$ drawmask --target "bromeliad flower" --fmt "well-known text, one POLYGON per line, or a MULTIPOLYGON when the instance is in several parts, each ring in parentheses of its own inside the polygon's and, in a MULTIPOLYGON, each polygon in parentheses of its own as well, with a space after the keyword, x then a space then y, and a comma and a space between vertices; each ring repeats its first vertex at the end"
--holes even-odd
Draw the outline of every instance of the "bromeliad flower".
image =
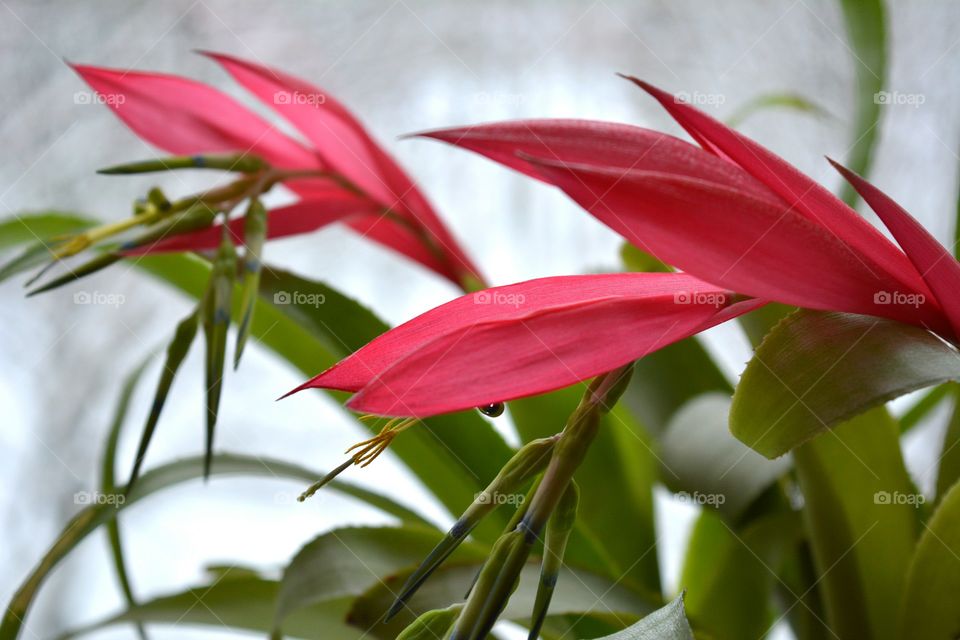
MULTIPOLYGON (((627 363, 644 353, 696 332, 696 321, 715 324, 721 318, 698 317, 699 307, 679 307, 657 296, 689 290, 734 300, 734 294, 811 308, 876 315, 926 327, 951 340, 960 334, 960 309, 949 293, 960 278, 960 265, 899 207, 879 203, 883 195, 849 172, 844 173, 876 209, 908 254, 900 250, 844 203, 771 152, 667 94, 642 83, 700 142, 703 149, 668 135, 629 125, 571 120, 516 121, 437 131, 421 134, 478 152, 521 172, 560 187, 587 210, 638 247, 704 281, 665 280, 651 274, 539 280, 474 294, 488 300, 526 300, 526 304, 479 305, 469 296, 440 307, 388 333, 301 387, 325 387, 357 392, 347 405, 357 410, 387 415, 423 416, 535 394, 571 384, 627 363), (619 304, 611 304, 608 291, 617 283, 619 304), (912 304, 889 304, 903 298, 912 304), (707 281, 718 289, 701 289, 707 281)), ((722 319, 738 314, 745 306, 726 309, 722 319)))
MULTIPOLYGON (((127 174, 197 168, 236 173, 235 181, 173 202, 157 187, 135 205, 132 218, 41 242, 0 269, 1 279, 51 260, 30 283, 46 273, 49 268, 92 247, 98 255, 30 292, 46 291, 95 272, 129 256, 178 251, 206 252, 211 264, 209 283, 200 303, 177 327, 140 443, 128 488, 136 480, 172 382, 201 326, 206 340, 206 470, 210 467, 235 288, 239 289, 240 301, 234 363, 238 365, 250 331, 259 290, 264 244, 270 239, 304 233, 339 222, 418 263, 467 291, 483 286, 479 273, 412 180, 342 104, 319 88, 281 72, 221 54, 207 53, 244 87, 299 131, 307 145, 278 131, 276 127, 225 94, 209 86, 182 77, 75 65, 74 69, 130 129, 146 142, 177 156, 115 166, 101 171, 107 174, 127 174), (281 183, 299 198, 296 203, 267 211, 262 196, 281 183), (114 238, 138 227, 143 231, 116 244, 114 238)), ((368 453, 374 457, 379 450, 375 445, 368 453)))
MULTIPOLYGON (((485 637, 511 594, 534 543, 547 530, 541 578, 530 638, 535 638, 555 584, 554 558, 561 557, 566 533, 552 536, 576 511, 576 488, 571 479, 598 427, 599 416, 619 397, 632 360, 771 301, 812 308, 876 315, 928 328, 953 341, 960 337, 960 303, 953 297, 960 284, 960 264, 904 211, 865 180, 836 165, 875 210, 902 247, 902 251, 830 193, 771 152, 658 89, 634 80, 660 101, 701 146, 695 146, 671 136, 627 125, 565 120, 518 121, 430 132, 424 135, 467 148, 558 187, 633 244, 686 273, 601 275, 548 278, 478 292, 442 305, 385 334, 299 388, 320 387, 354 392, 348 407, 379 415, 423 417, 541 393, 598 375, 557 439, 527 446, 550 448, 548 466, 528 464, 534 452, 523 448, 490 487, 541 476, 490 555, 449 636, 469 640, 485 637)), ((390 614, 395 613, 487 512, 475 502, 404 586, 390 614)))
POLYGON ((678 273, 636 274, 631 273, 543 278, 465 295, 430 311, 380 336, 341 362, 293 391, 316 387, 356 392, 347 406, 361 412, 383 415, 422 417, 492 404, 561 388, 620 367, 658 349, 760 306, 763 302, 735 296, 730 290, 710 285, 690 275, 678 273))
POLYGON ((699 144, 700 148, 668 135, 629 125, 570 120, 535 120, 498 123, 435 131, 421 134, 477 152, 525 174, 557 186, 588 211, 637 246, 664 261, 713 284, 748 295, 802 307, 874 315, 925 327, 950 340, 960 336, 960 300, 955 294, 960 278, 960 264, 912 218, 869 183, 834 163, 874 209, 900 245, 900 249, 835 196, 774 153, 669 94, 639 80, 629 78, 656 98, 699 144))
MULTIPOLYGON (((340 102, 322 89, 279 71, 222 54, 204 52, 258 99, 295 127, 309 143, 309 147, 278 131, 274 126, 222 92, 193 80, 167 74, 131 72, 75 64, 76 72, 104 98, 103 102, 142 139, 165 151, 187 157, 185 166, 204 166, 202 154, 235 153, 244 158, 257 157, 278 171, 281 182, 301 199, 297 204, 268 214, 268 238, 307 232, 341 220, 355 231, 410 258, 464 288, 475 288, 480 281, 479 273, 410 177, 340 102)), ((216 232, 202 231, 155 243, 139 252, 211 249, 220 239, 216 232)), ((176 162, 166 162, 155 168, 176 167, 176 162)), ((114 172, 130 171, 122 167, 114 172)))

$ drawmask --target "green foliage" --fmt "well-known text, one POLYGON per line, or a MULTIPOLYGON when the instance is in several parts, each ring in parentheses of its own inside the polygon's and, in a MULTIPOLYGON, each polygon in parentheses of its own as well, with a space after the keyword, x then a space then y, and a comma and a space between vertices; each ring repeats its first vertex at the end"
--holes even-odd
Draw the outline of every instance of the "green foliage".
POLYGON ((791 315, 769 333, 747 366, 735 393, 730 416, 733 434, 756 451, 770 458, 782 455, 820 433, 873 407, 912 391, 960 377, 960 362, 954 348, 922 329, 888 320, 850 314, 801 310, 791 315))

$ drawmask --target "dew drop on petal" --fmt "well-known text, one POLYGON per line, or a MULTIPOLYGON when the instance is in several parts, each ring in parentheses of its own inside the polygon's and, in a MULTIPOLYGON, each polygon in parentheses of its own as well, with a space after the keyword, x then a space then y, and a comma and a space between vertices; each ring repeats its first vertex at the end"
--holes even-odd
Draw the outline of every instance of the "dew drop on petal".
POLYGON ((478 410, 485 415, 490 417, 495 418, 503 414, 505 407, 504 403, 498 402, 477 407, 478 410))

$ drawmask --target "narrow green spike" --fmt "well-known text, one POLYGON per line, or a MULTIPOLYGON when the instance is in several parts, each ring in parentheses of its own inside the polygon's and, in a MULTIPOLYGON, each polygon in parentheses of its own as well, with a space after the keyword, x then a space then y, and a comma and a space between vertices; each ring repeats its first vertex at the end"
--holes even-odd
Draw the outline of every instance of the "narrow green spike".
POLYGON ((601 416, 612 408, 627 385, 632 369, 632 363, 597 377, 588 387, 578 406, 571 415, 553 450, 549 463, 524 515, 514 531, 501 536, 467 600, 464 610, 449 640, 483 640, 491 630, 515 589, 523 566, 530 554, 533 544, 539 539, 551 516, 558 508, 572 483, 573 475, 583 460, 599 428, 601 416))
POLYGON ((537 640, 548 610, 556 586, 566 547, 575 523, 579 499, 579 490, 572 480, 547 524, 540 578, 531 620, 531 625, 528 640, 537 640))
POLYGON ((205 203, 199 202, 194 204, 182 212, 150 228, 143 233, 121 244, 119 248, 124 251, 138 248, 181 234, 211 226, 215 219, 217 212, 205 203))
MULTIPOLYGON (((199 203, 180 214, 152 228, 119 246, 119 250, 124 251, 144 246, 168 237, 209 226, 213 223, 216 213, 205 204, 199 203)), ((28 292, 27 297, 52 290, 97 272, 123 259, 123 254, 115 252, 108 252, 99 255, 64 274, 39 287, 28 292)), ((32 283, 49 268, 59 261, 55 259, 27 284, 32 283)))
POLYGON ((67 273, 27 293, 28 297, 54 289, 77 280, 109 266, 122 259, 121 254, 111 253, 104 253, 72 269, 67 273))
POLYGON ((55 248, 57 244, 53 242, 49 243, 41 241, 30 245, 0 267, 0 282, 1 282, 13 276, 41 265, 49 261, 51 257, 55 252, 55 248))
POLYGON ((556 436, 532 441, 520 449, 504 466, 487 488, 477 496, 475 500, 426 558, 409 577, 385 617, 386 622, 404 608, 406 602, 459 545, 484 517, 500 505, 499 496, 514 493, 527 481, 546 467, 556 442, 556 436))
POLYGON ((143 461, 165 403, 166 398, 176 375, 190 348, 198 329, 200 311, 199 307, 178 324, 172 340, 168 346, 166 353, 166 357, 156 389, 151 409, 141 435, 135 460, 125 492, 129 493, 139 476, 143 461))
POLYGON ((124 175, 157 172, 182 169, 210 169, 248 173, 259 171, 268 166, 260 157, 243 154, 231 154, 229 155, 202 155, 169 157, 122 164, 100 169, 97 173, 105 175, 124 175))
POLYGON ((223 238, 216 254, 210 279, 203 303, 203 323, 206 342, 206 433, 205 478, 209 476, 213 450, 213 441, 221 393, 227 336, 230 322, 232 292, 236 273, 236 250, 229 236, 228 227, 224 226, 223 238))
POLYGON ((240 321, 235 350, 234 369, 238 367, 249 333, 258 292, 262 263, 262 252, 267 230, 267 211, 259 199, 253 198, 245 214, 244 235, 245 252, 243 260, 243 277, 241 311, 240 321))
POLYGON ((450 636, 450 640, 482 640, 486 638, 519 582, 520 573, 530 553, 533 540, 522 527, 500 537, 494 545, 492 552, 481 571, 476 584, 450 636))

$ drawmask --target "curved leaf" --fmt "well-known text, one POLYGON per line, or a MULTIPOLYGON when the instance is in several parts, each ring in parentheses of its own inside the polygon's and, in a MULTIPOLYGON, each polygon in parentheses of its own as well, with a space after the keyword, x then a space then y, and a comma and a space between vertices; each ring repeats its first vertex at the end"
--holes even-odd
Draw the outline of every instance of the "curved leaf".
POLYGON ((660 442, 660 461, 664 468, 662 475, 664 482, 676 491, 683 491, 689 496, 704 496, 705 504, 716 508, 728 518, 734 519, 765 489, 791 467, 791 461, 786 458, 773 461, 765 459, 733 437, 728 431, 728 418, 731 401, 727 396, 719 394, 705 394, 684 405, 674 416, 660 442))
POLYGON ((898 637, 904 640, 923 638, 927 640, 954 640, 960 628, 960 609, 957 605, 957 595, 960 591, 960 483, 956 483, 943 498, 940 505, 927 524, 910 562, 900 613, 898 637))
MULTIPOLYGON (((787 510, 759 518, 737 531, 714 513, 704 510, 694 524, 680 581, 687 594, 686 603, 688 615, 698 630, 707 631, 715 640, 734 640, 764 637, 774 618, 771 602, 771 588, 776 577, 773 567, 777 567, 786 549, 800 537, 802 529, 798 514, 787 510)), ((795 604, 790 601, 785 608, 795 604)))
MULTIPOLYGON (((102 525, 114 519, 123 510, 141 499, 171 486, 202 477, 203 473, 203 456, 176 461, 153 469, 143 474, 137 484, 120 504, 94 504, 84 509, 70 520, 52 546, 13 596, 0 624, 0 640, 13 640, 18 637, 28 610, 38 590, 51 571, 78 543, 102 525)), ((267 459, 227 454, 214 455, 211 475, 253 475, 290 478, 308 482, 322 474, 289 463, 267 459)), ((331 489, 362 500, 379 509, 404 521, 427 524, 421 517, 386 497, 339 481, 330 483, 331 489)))
MULTIPOLYGON (((256 304, 250 334, 308 376, 327 368, 387 329, 386 325, 360 304, 327 286, 266 265, 261 276, 261 296, 256 304)), ((473 411, 431 418, 407 431, 391 445, 391 449, 452 514, 458 515, 493 478, 512 453, 500 435, 473 411)), ((137 266, 195 298, 201 297, 210 267, 203 261, 191 256, 164 255, 143 257, 137 261, 137 266)), ((506 516, 496 514, 474 531, 479 540, 495 540, 506 523, 506 516)), ((333 398, 344 399, 345 395, 333 391, 333 398)), ((374 429, 373 425, 361 423, 365 428, 374 429)))
POLYGON ((632 626, 622 631, 596 640, 694 640, 694 636, 686 617, 683 599, 683 593, 670 603, 647 616, 632 626))
MULTIPOLYGON (((846 163, 858 174, 868 175, 872 154, 879 130, 881 95, 886 73, 886 37, 884 0, 840 0, 857 81, 855 122, 851 136, 854 142, 846 163)), ((850 204, 856 201, 856 192, 849 184, 845 184, 842 193, 843 200, 850 204)))
POLYGON ((906 474, 899 443, 899 429, 884 409, 878 408, 842 425, 794 451, 794 460, 804 498, 804 517, 811 541, 829 624, 838 637, 883 640, 895 637, 897 610, 920 523, 918 506, 922 500, 906 474))
MULTIPOLYGON (((439 569, 434 575, 410 600, 406 608, 387 622, 383 622, 383 614, 393 602, 395 591, 407 577, 407 572, 391 577, 376 585, 355 600, 349 615, 354 624, 378 637, 394 638, 402 630, 408 626, 422 613, 462 601, 480 569, 480 564, 462 564, 451 563, 439 569)), ((613 580, 593 573, 564 567, 561 571, 550 609, 549 621, 559 623, 561 614, 595 615, 612 615, 622 626, 651 611, 650 602, 613 580)), ((500 618, 528 625, 535 603, 540 563, 531 561, 523 567, 519 586, 510 599, 500 618)), ((546 635, 558 632, 548 621, 546 635)))
MULTIPOLYGON (((146 360, 131 373, 124 382, 112 425, 109 431, 104 450, 101 471, 101 492, 105 495, 110 495, 116 492, 115 474, 117 445, 133 393, 148 363, 146 360)), ((132 589, 125 561, 118 517, 106 523, 114 568, 122 594, 128 606, 135 606, 136 602, 132 589)), ((143 627, 138 625, 137 630, 140 637, 146 640, 146 635, 143 627)))
MULTIPOLYGON (((189 625, 208 626, 221 630, 225 628, 265 633, 270 632, 273 607, 279 588, 278 582, 260 578, 245 571, 226 568, 212 583, 189 589, 183 592, 159 597, 132 607, 124 612, 62 635, 59 640, 68 639, 120 623, 128 622, 166 624, 176 628, 189 625)), ((359 629, 349 626, 345 618, 350 602, 350 598, 322 601, 292 616, 288 623, 289 635, 298 638, 322 638, 326 640, 363 640, 365 634, 359 629)))
POLYGON ((875 406, 912 391, 960 377, 960 358, 955 348, 925 330, 887 320, 850 314, 802 310, 791 315, 769 333, 749 363, 735 392, 730 417, 731 431, 744 443, 770 459, 784 454, 818 434, 875 406))
MULTIPOLYGON (((288 619, 294 612, 317 603, 349 596, 355 596, 378 584, 385 584, 384 578, 406 568, 414 568, 441 539, 442 535, 436 528, 409 527, 361 527, 338 529, 322 535, 305 545, 295 556, 285 570, 277 598, 274 625, 275 629, 286 628, 288 619)), ((464 543, 452 554, 453 561, 482 561, 486 554, 486 549, 471 543, 464 543)), ((385 607, 379 614, 384 615, 385 607)))
POLYGON ((767 93, 755 97, 738 107, 734 113, 726 119, 726 124, 731 127, 736 128, 757 112, 769 109, 790 109, 800 112, 822 117, 829 114, 821 106, 801 95, 796 93, 767 93))

